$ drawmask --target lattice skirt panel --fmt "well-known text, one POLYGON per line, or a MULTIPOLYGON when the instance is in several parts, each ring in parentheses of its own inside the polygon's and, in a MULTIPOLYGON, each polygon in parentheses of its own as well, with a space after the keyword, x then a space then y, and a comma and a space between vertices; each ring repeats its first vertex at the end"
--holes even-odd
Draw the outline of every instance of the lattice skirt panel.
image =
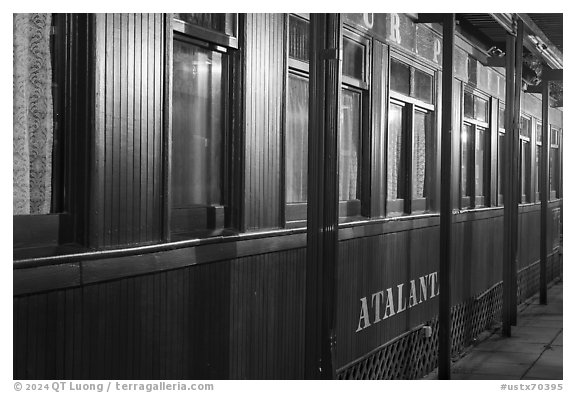
MULTIPOLYGON (((432 371, 437 367, 438 339, 438 321, 437 317, 427 323, 432 327, 433 336, 429 338, 424 338, 419 329, 411 331, 367 357, 360 360, 345 369, 339 371, 337 375, 338 379, 418 379, 432 371)), ((488 290, 463 303, 453 306, 451 311, 452 331, 452 355, 456 356, 468 346, 484 331, 489 329, 495 323, 501 321, 502 301, 502 281, 488 290)), ((523 302, 539 290, 539 278, 540 264, 537 262, 518 272, 517 280, 518 284, 518 303, 523 302)), ((551 281, 562 274, 562 259, 559 254, 555 254, 548 264, 548 276, 551 281)))

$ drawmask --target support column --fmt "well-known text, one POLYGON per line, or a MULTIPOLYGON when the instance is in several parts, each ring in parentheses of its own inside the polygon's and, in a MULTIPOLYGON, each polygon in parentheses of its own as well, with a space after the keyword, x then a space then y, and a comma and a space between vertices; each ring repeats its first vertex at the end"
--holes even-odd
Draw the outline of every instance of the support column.
POLYGON ((521 191, 520 173, 521 163, 519 150, 520 146, 519 132, 520 128, 521 97, 522 91, 523 44, 524 30, 524 24, 521 19, 517 19, 517 29, 515 55, 515 77, 514 86, 515 90, 514 105, 514 121, 513 132, 514 148, 513 155, 514 171, 511 183, 515 185, 514 192, 514 200, 512 208, 513 219, 512 220, 512 243, 513 257, 511 260, 511 286, 511 300, 510 305, 511 325, 516 326, 517 322, 517 282, 519 231, 519 212, 518 205, 521 199, 522 192, 521 191))
POLYGON ((515 180, 515 173, 517 170, 517 166, 512 164, 517 163, 517 159, 514 159, 514 153, 517 149, 518 138, 514 138, 515 82, 515 63, 516 37, 512 35, 507 35, 506 42, 506 87, 505 126, 506 132, 505 136, 504 173, 504 185, 503 189, 504 199, 504 224, 503 277, 502 335, 505 337, 510 337, 512 320, 511 307, 514 303, 512 292, 516 286, 512 282, 515 277, 513 273, 516 254, 514 250, 514 227, 513 223, 514 217, 513 210, 518 207, 515 197, 517 190, 517 180, 515 180))
POLYGON ((450 289, 451 279, 451 261, 452 253, 451 240, 452 218, 451 184, 452 154, 452 142, 453 120, 452 116, 453 102, 453 83, 454 69, 453 65, 455 21, 455 14, 445 14, 443 18, 443 68, 442 77, 442 110, 441 117, 442 121, 441 134, 441 185, 440 208, 440 250, 439 273, 440 290, 439 299, 439 340, 438 379, 451 379, 451 332, 450 303, 451 293, 450 289))
POLYGON ((308 194, 306 284, 305 359, 305 376, 309 379, 326 379, 335 378, 335 362, 334 355, 336 342, 335 331, 336 296, 336 269, 338 253, 338 141, 341 74, 342 23, 340 14, 310 14, 310 59, 308 157, 308 194))
POLYGON ((550 144, 549 139, 549 82, 545 79, 542 83, 542 144, 540 162, 539 184, 540 188, 541 213, 540 234, 540 294, 539 296, 540 304, 547 305, 547 266, 548 248, 547 244, 548 234, 548 216, 549 194, 550 185, 549 172, 549 148, 550 144))

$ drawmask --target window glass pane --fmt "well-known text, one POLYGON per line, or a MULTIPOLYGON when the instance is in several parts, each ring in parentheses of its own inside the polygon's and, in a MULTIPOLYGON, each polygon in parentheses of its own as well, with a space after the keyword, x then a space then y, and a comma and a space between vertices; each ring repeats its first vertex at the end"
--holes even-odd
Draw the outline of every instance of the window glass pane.
POLYGON ((530 138, 530 126, 531 122, 530 119, 523 117, 521 117, 520 126, 520 135, 527 138, 530 138))
POLYGON ((550 134, 550 145, 558 146, 558 130, 554 129, 551 129, 550 134))
POLYGON ((413 158, 414 163, 412 183, 412 198, 426 198, 428 195, 428 188, 430 184, 430 177, 432 172, 430 163, 431 159, 432 137, 430 122, 430 114, 416 110, 414 113, 414 132, 413 136, 414 142, 414 147, 413 158))
POLYGON ((387 196, 388 200, 403 199, 406 197, 405 186, 406 173, 405 162, 405 153, 404 127, 403 106, 391 103, 389 113, 388 136, 388 147, 387 151, 388 157, 387 196))
POLYGON ((530 142, 522 142, 522 150, 521 152, 522 156, 522 160, 521 165, 522 165, 521 172, 521 190, 523 196, 525 196, 525 201, 528 202, 530 195, 530 184, 531 186, 530 179, 531 172, 530 159, 530 142))
POLYGON ((419 99, 426 102, 431 103, 432 101, 432 83, 433 79, 431 75, 415 69, 414 74, 414 92, 415 98, 419 99))
POLYGON ((364 60, 365 46, 347 37, 343 37, 343 53, 342 74, 359 80, 364 80, 364 60))
POLYGON ((476 136, 475 153, 475 190, 476 196, 485 196, 486 194, 484 178, 485 172, 485 165, 487 162, 485 154, 485 146, 486 134, 484 129, 477 128, 476 136))
POLYGON ((307 199, 307 178, 308 132, 308 81, 306 78, 289 74, 288 85, 288 93, 286 127, 286 203, 305 202, 307 199))
POLYGON ((502 107, 499 108, 498 126, 500 129, 504 129, 505 127, 505 109, 502 107))
POLYGON ((537 123, 536 126, 536 139, 537 143, 542 143, 542 125, 537 123))
POLYGON ((504 169, 504 159, 505 153, 504 155, 505 143, 505 134, 499 132, 498 137, 498 194, 503 196, 503 189, 504 169))
POLYGON ((474 116, 473 97, 471 93, 465 92, 464 95, 464 116, 470 118, 474 118, 474 116))
MULTIPOLYGON (((536 147, 535 166, 535 180, 536 192, 540 194, 540 181, 539 183, 540 177, 540 165, 541 159, 540 155, 542 154, 542 147, 537 145, 536 147)), ((540 199, 539 195, 537 195, 537 199, 535 200, 539 201, 540 199)))
POLYGON ((309 62, 309 22, 299 17, 290 14, 289 19, 288 36, 289 34, 289 57, 305 62, 309 62))
POLYGON ((225 70, 223 54, 178 41, 174 41, 173 119, 172 144, 172 201, 175 208, 196 205, 220 204, 222 200, 221 194, 222 172, 222 149, 225 124, 224 117, 224 86, 225 70))
POLYGON ((360 145, 361 123, 361 94, 357 92, 344 89, 342 89, 342 103, 340 115, 339 154, 339 199, 342 201, 351 200, 360 198, 360 145))
POLYGON ((550 190, 558 192, 559 178, 559 157, 558 148, 550 148, 550 164, 549 168, 550 172, 549 177, 550 175, 550 190))
POLYGON ((473 58, 469 56, 468 55, 467 61, 468 79, 468 83, 473 84, 471 85, 476 85, 478 80, 478 61, 473 58))
POLYGON ((461 136, 461 193, 463 197, 468 197, 472 196, 471 188, 472 189, 471 177, 470 173, 472 169, 470 165, 471 153, 473 130, 472 126, 465 124, 462 129, 461 136))
POLYGON ((407 96, 410 94, 410 70, 409 66, 396 60, 392 59, 391 61, 390 82, 390 89, 399 93, 403 94, 407 96))
MULTIPOLYGON (((58 35, 57 42, 52 41, 57 37, 51 34, 52 14, 13 14, 13 115, 13 215, 36 214, 47 214, 53 211, 53 176, 58 176, 58 170, 52 166, 59 163, 57 152, 53 150, 59 139, 57 127, 59 117, 63 114, 63 106, 59 108, 60 101, 53 94, 63 93, 63 86, 58 84, 63 68, 58 67, 57 57, 64 54, 63 42, 65 42, 63 33, 58 35)), ((55 25, 56 34, 62 31, 55 25)))
POLYGON ((488 113, 488 102, 485 100, 478 97, 474 97, 474 109, 475 119, 486 122, 488 118, 487 111, 488 113))
POLYGON ((229 35, 234 35, 234 30, 235 18, 234 14, 216 13, 175 13, 174 17, 187 23, 226 34, 229 35))

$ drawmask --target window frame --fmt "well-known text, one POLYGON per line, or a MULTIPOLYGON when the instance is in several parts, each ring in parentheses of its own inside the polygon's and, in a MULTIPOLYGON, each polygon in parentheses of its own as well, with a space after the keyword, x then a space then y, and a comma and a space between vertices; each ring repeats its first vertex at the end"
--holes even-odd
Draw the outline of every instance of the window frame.
POLYGON ((505 141, 505 136, 506 132, 505 125, 505 106, 501 101, 498 106, 499 109, 498 114, 497 131, 498 135, 497 148, 498 153, 497 160, 497 182, 496 186, 497 190, 497 205, 502 207, 504 200, 504 195, 503 191, 504 179, 503 173, 501 171, 504 169, 502 160, 500 158, 500 154, 505 155, 506 154, 504 145, 505 141), (502 117, 502 123, 499 122, 502 117), (500 143, 501 139, 504 143, 500 143))
POLYGON ((82 251, 88 243, 88 189, 90 164, 88 160, 91 121, 94 109, 90 105, 94 92, 93 76, 95 75, 94 42, 95 34, 94 30, 95 18, 94 14, 53 14, 52 39, 58 39, 49 45, 54 49, 59 48, 62 52, 53 64, 59 81, 55 83, 57 97, 53 97, 55 126, 54 137, 56 143, 53 154, 53 190, 50 214, 13 215, 13 260, 63 254, 82 251))
POLYGON ((541 120, 535 118, 534 139, 534 149, 535 149, 533 170, 534 174, 533 178, 534 184, 534 202, 536 203, 541 202, 540 191, 540 165, 542 165, 541 155, 542 153, 542 139, 543 125, 541 120), (538 133, 538 127, 540 127, 540 140, 538 133))
MULTIPOLYGON (((354 41, 365 48, 363 62, 364 60, 363 78, 359 79, 344 75, 342 77, 341 90, 347 89, 360 94, 360 122, 358 154, 358 171, 359 185, 358 183, 360 197, 356 199, 344 200, 339 200, 339 221, 344 222, 351 221, 363 215, 367 209, 370 190, 369 189, 369 177, 368 170, 370 166, 368 161, 369 155, 368 151, 369 147, 370 111, 371 79, 371 68, 372 48, 370 38, 359 34, 344 26, 342 32, 342 40, 347 39, 354 41)), ((339 175, 338 181, 339 193, 340 187, 341 176, 339 175)), ((341 114, 342 108, 339 108, 339 113, 341 114)), ((338 132, 343 132, 341 127, 338 132)), ((341 150, 339 146, 339 155, 341 150)))
MULTIPOLYGON (((369 165, 367 161, 369 157, 370 98, 371 92, 371 67, 372 43, 370 38, 344 27, 342 31, 342 40, 350 39, 364 46, 363 60, 364 64, 362 79, 358 79, 342 74, 341 90, 348 90, 360 94, 360 118, 361 122, 358 151, 358 164, 359 190, 360 198, 354 199, 339 201, 339 216, 340 222, 352 221, 363 215, 367 215, 365 211, 368 205, 369 191, 369 165)), ((283 186, 284 226, 289 227, 300 226, 305 224, 307 217, 307 202, 295 202, 287 203, 286 198, 286 178, 287 174, 286 157, 286 126, 287 122, 285 117, 283 128, 283 145, 284 169, 282 173, 283 179, 283 186)), ((285 87, 291 75, 309 79, 309 63, 291 57, 289 51, 289 44, 286 48, 286 56, 285 87)), ((289 41, 289 28, 290 18, 297 18, 309 22, 307 14, 290 13, 286 19, 286 40, 289 41)), ((284 101, 288 102, 288 89, 285 89, 284 101)), ((340 177, 337 185, 340 187, 340 177)), ((287 108, 284 115, 287 116, 287 108)))
MULTIPOLYGON (((170 48, 172 58, 170 62, 172 66, 174 53, 174 42, 179 42, 222 54, 223 58, 223 104, 223 120, 221 139, 221 178, 220 182, 221 194, 221 202, 177 208, 173 206, 173 186, 174 182, 172 169, 174 153, 173 142, 172 120, 166 137, 170 139, 167 151, 169 169, 167 191, 167 213, 169 218, 165 236, 168 241, 207 237, 225 233, 233 226, 232 209, 235 188, 232 164, 233 160, 233 130, 234 126, 233 113, 236 107, 234 96, 234 71, 237 66, 234 53, 238 46, 238 40, 219 32, 181 21, 173 13, 170 18, 172 34, 170 38, 172 40, 170 48)), ((173 85, 170 81, 168 95, 170 100, 169 109, 172 115, 174 96, 173 85)), ((239 22, 237 14, 232 14, 235 19, 234 28, 237 36, 239 22)), ((173 66, 169 70, 171 79, 175 78, 173 66)))
MULTIPOLYGON (((306 221, 307 215, 307 201, 299 202, 289 202, 285 201, 284 205, 285 222, 291 222, 306 221)), ((286 86, 288 86, 288 80, 291 75, 295 77, 305 79, 309 85, 309 75, 300 69, 294 69, 290 68, 287 73, 286 82, 286 86)), ((284 142, 284 156, 286 156, 286 123, 284 126, 284 134, 283 138, 284 142)), ((284 193, 283 191, 284 198, 286 201, 286 181, 284 178, 284 193)), ((286 89, 285 98, 287 104, 288 98, 289 91, 286 89)), ((284 168, 284 177, 286 177, 287 168, 285 163, 284 168)), ((306 137, 308 134, 308 130, 306 130, 306 137)))
MULTIPOLYGON (((413 186, 415 166, 414 141, 414 115, 418 111, 428 114, 428 120, 432 138, 431 157, 426 157, 426 164, 432 164, 431 177, 423 180, 429 182, 430 191, 434 189, 436 170, 434 165, 437 148, 435 143, 437 134, 436 119, 436 102, 437 98, 436 83, 437 74, 434 70, 418 62, 409 59, 403 54, 394 50, 389 57, 388 71, 388 79, 392 79, 391 65, 394 60, 409 67, 409 95, 393 90, 388 82, 388 104, 387 113, 390 112, 391 105, 402 106, 403 115, 402 134, 403 148, 406 149, 404 156, 405 174, 404 185, 406 198, 389 199, 387 186, 385 200, 386 205, 385 213, 386 217, 392 217, 425 213, 431 211, 434 197, 433 191, 425 198, 413 198, 413 186), (415 77, 415 70, 431 76, 431 102, 429 103, 415 97, 414 81, 415 77)), ((389 121, 386 119, 386 152, 390 143, 389 121)), ((387 185, 389 177, 388 155, 387 153, 385 179, 387 185)))
MULTIPOLYGON (((193 37, 199 40, 231 48, 232 49, 238 49, 238 14, 236 13, 231 14, 232 18, 230 29, 232 30, 232 34, 228 34, 190 23, 180 19, 174 13, 171 17, 173 30, 178 32, 186 36, 193 37)), ((221 16, 226 14, 217 14, 221 16)), ((228 22, 224 23, 228 26, 228 22)))
POLYGON ((459 205, 460 209, 473 209, 493 206, 491 195, 491 136, 493 131, 491 126, 492 122, 492 112, 491 108, 494 103, 490 96, 477 89, 470 86, 464 86, 462 93, 462 114, 460 138, 460 155, 459 178, 459 205), (462 163, 463 148, 461 136, 465 125, 470 126, 472 131, 470 139, 470 153, 468 167, 471 197, 462 195, 462 163), (484 131, 484 156, 483 177, 484 195, 478 195, 476 188, 476 150, 479 131, 484 131), (481 120, 477 118, 475 102, 477 98, 486 102, 486 120, 481 120), (465 98, 467 94, 472 96, 472 117, 466 116, 465 105, 465 98))
MULTIPOLYGON (((282 173, 283 179, 283 190, 284 222, 286 226, 296 226, 307 221, 307 200, 303 202, 292 202, 288 203, 286 200, 286 178, 287 174, 286 157, 286 140, 287 122, 286 120, 288 115, 287 108, 289 90, 285 88, 284 100, 285 102, 285 116, 283 124, 282 150, 284 166, 282 173)), ((287 62, 285 74, 285 85, 287 88, 290 75, 306 79, 309 85, 310 78, 309 71, 309 63, 290 57, 289 44, 286 47, 286 55, 287 62)), ((309 24, 309 20, 303 14, 289 13, 286 18, 286 42, 289 42, 289 25, 291 17, 302 20, 309 24)), ((308 129, 305 134, 308 135, 308 129)))
POLYGON ((532 183, 533 181, 532 176, 533 170, 532 149, 532 142, 535 125, 535 120, 532 116, 521 113, 520 116, 520 125, 523 118, 529 122, 528 135, 522 135, 522 131, 520 127, 519 132, 519 157, 520 162, 519 183, 518 185, 519 189, 519 204, 526 204, 531 203, 533 199, 531 194, 532 190, 532 183), (526 165, 526 158, 528 161, 528 168, 526 165), (527 180, 529 184, 525 184, 527 180))
POLYGON ((549 200, 557 200, 562 197, 561 192, 561 184, 562 180, 561 173, 561 148, 560 150, 561 143, 560 141, 562 128, 550 125, 550 149, 549 160, 552 161, 553 154, 552 153, 552 149, 555 149, 557 156, 557 160, 555 169, 554 173, 551 169, 550 163, 549 166, 549 200), (556 190, 552 190, 553 183, 552 178, 557 182, 556 186, 556 190), (556 143, 552 143, 553 138, 551 137, 554 132, 556 135, 556 143))

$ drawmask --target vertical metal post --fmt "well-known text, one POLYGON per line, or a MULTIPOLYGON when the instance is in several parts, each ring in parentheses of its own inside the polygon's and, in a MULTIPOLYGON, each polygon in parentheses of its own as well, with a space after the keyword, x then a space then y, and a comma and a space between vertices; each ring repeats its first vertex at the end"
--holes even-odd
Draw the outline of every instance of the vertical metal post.
POLYGON ((512 237, 513 229, 512 225, 513 217, 515 183, 513 183, 514 162, 512 153, 514 142, 513 134, 514 122, 514 100, 515 92, 514 88, 515 82, 515 37, 512 35, 507 35, 506 40, 506 87, 505 128, 506 130, 504 148, 504 180, 503 185, 504 207, 504 233, 503 268, 502 272, 503 278, 503 296, 502 319, 502 335, 506 337, 511 337, 511 320, 510 305, 513 301, 511 295, 513 286, 512 283, 512 270, 513 250, 512 237))
POLYGON ((309 379, 329 379, 335 377, 334 358, 335 344, 336 270, 338 255, 338 145, 341 71, 342 24, 340 14, 311 14, 310 25, 310 61, 308 155, 308 184, 306 286, 305 359, 305 377, 309 379))
POLYGON ((516 19, 517 29, 515 55, 515 76, 514 119, 513 136, 514 140, 513 149, 513 166, 515 169, 513 173, 512 181, 516 186, 514 189, 514 203, 512 207, 512 212, 513 216, 512 223, 512 248, 513 254, 511 270, 511 300, 510 305, 511 325, 515 326, 517 323, 517 268, 518 264, 517 259, 518 255, 519 233, 518 227, 519 217, 519 212, 518 205, 521 199, 522 193, 520 189, 521 185, 520 177, 521 157, 519 150, 520 146, 519 132, 520 128, 521 97, 522 89, 523 46, 524 28, 524 22, 520 19, 516 19))
POLYGON ((542 83, 542 142, 540 162, 540 169, 539 180, 540 190, 541 212, 540 235, 540 297, 539 295, 540 304, 547 305, 547 266, 548 248, 547 244, 548 234, 548 211, 550 183, 549 178, 549 149, 550 145, 549 136, 549 81, 545 80, 542 83))
POLYGON ((451 197, 452 141, 453 121, 452 117, 453 101, 453 78, 454 74, 453 65, 455 21, 455 14, 445 14, 443 20, 443 56, 442 79, 442 110, 441 117, 442 121, 441 138, 441 178, 440 215, 440 250, 439 273, 440 292, 439 297, 439 342, 438 379, 451 379, 451 320, 450 316, 451 253, 452 204, 451 197))

